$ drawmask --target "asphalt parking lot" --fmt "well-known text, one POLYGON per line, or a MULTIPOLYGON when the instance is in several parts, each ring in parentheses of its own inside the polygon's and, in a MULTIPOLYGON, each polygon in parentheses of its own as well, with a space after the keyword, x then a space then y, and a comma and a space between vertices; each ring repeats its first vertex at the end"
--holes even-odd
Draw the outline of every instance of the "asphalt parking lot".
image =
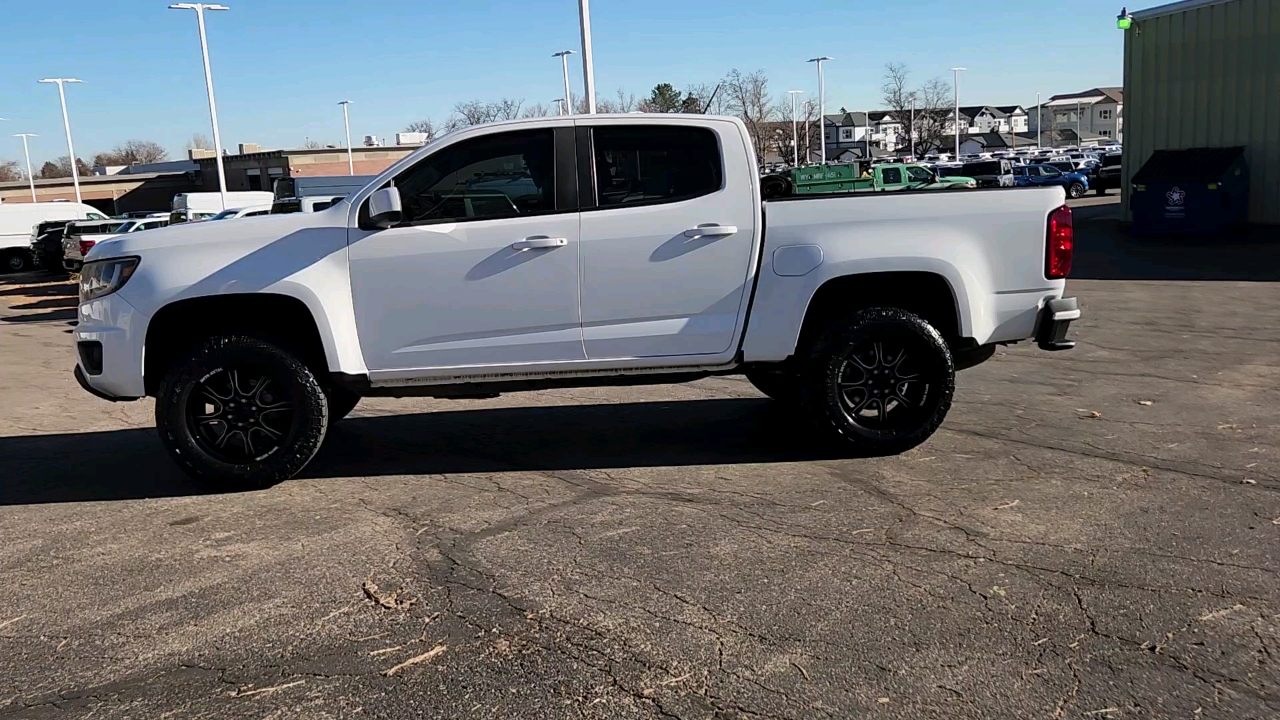
POLYGON ((1074 352, 1053 354, 1018 345, 959 377, 956 404, 940 432, 923 447, 892 459, 848 460, 831 457, 799 424, 736 377, 657 387, 551 391, 482 401, 366 400, 334 432, 304 477, 255 494, 210 495, 171 466, 151 428, 151 402, 112 405, 81 392, 70 375, 73 288, 27 275, 0 280, 0 718, 341 718, 1275 718, 1280 705, 1280 252, 1260 234, 1193 243, 1130 239, 1117 229, 1113 199, 1079 203, 1075 293, 1084 308, 1074 352))

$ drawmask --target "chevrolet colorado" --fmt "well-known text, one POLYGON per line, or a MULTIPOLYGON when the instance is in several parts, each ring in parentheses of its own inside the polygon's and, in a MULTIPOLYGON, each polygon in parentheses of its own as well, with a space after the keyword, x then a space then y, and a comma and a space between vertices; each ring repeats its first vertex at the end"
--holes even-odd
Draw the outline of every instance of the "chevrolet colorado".
POLYGON ((329 427, 365 396, 477 397, 553 387, 681 382, 712 375, 743 374, 762 392, 806 415, 853 455, 899 453, 922 442, 938 428, 952 403, 955 371, 989 359, 996 345, 1034 339, 1046 350, 1068 349, 1067 326, 1080 315, 1074 298, 1062 298, 1074 246, 1071 216, 1060 187, 949 192, 850 193, 763 201, 747 127, 735 119, 703 116, 589 115, 499 123, 453 132, 403 159, 358 191, 320 212, 176 226, 102 241, 89 250, 80 280, 75 377, 90 394, 116 401, 153 396, 159 436, 173 459, 190 475, 228 487, 263 487, 298 474, 316 453, 329 427))

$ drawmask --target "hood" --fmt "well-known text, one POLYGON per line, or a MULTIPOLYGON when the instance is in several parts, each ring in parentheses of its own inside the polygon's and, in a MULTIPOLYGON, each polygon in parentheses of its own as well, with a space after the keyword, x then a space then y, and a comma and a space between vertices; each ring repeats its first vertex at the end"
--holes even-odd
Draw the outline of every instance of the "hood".
POLYGON ((146 231, 121 235, 97 243, 86 257, 86 261, 125 256, 144 255, 148 252, 188 246, 233 245, 264 245, 300 230, 319 227, 346 227, 350 203, 344 201, 320 212, 273 215, 228 219, 215 222, 189 222, 146 231))

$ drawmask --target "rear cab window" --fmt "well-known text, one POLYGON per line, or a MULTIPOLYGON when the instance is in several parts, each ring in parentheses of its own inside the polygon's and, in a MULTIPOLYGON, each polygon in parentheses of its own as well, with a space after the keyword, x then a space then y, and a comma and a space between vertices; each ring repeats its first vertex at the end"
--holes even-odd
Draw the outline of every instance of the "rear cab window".
POLYGON ((652 125, 605 125, 592 129, 596 203, 598 209, 677 202, 717 193, 724 185, 723 164, 717 134, 708 128, 652 125))

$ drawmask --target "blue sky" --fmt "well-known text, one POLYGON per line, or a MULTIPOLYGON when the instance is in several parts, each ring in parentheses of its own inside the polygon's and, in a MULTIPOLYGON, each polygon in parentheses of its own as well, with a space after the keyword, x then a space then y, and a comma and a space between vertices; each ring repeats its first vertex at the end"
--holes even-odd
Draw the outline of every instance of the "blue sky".
MULTIPOLYGON (((821 53, 837 58, 827 66, 827 109, 878 108, 884 63, 906 62, 918 82, 963 65, 962 103, 1033 105, 1036 96, 1121 84, 1122 33, 1115 29, 1116 0, 1039 1, 819 0, 595 0, 592 4, 596 80, 600 96, 611 96, 619 86, 642 97, 659 81, 678 86, 714 81, 731 68, 766 71, 776 95, 793 88, 816 93, 816 76, 806 59, 821 53)), ((559 63, 550 53, 565 48, 579 49, 576 0, 308 0, 225 0, 231 11, 208 14, 208 35, 224 146, 253 141, 270 148, 300 146, 308 138, 340 144, 343 130, 339 100, 351 99, 352 135, 388 137, 419 117, 443 119, 458 100, 515 97, 548 104, 563 94, 559 63)), ((130 138, 157 140, 177 155, 192 133, 210 134, 194 12, 167 10, 166 0, 6 0, 0 61, 0 118, 0 159, 21 159, 21 144, 11 133, 33 131, 33 163, 66 154, 56 88, 35 81, 48 76, 77 76, 86 84, 67 87, 77 154, 85 158, 130 138)), ((581 89, 581 61, 573 55, 571 69, 575 96, 581 89)))

